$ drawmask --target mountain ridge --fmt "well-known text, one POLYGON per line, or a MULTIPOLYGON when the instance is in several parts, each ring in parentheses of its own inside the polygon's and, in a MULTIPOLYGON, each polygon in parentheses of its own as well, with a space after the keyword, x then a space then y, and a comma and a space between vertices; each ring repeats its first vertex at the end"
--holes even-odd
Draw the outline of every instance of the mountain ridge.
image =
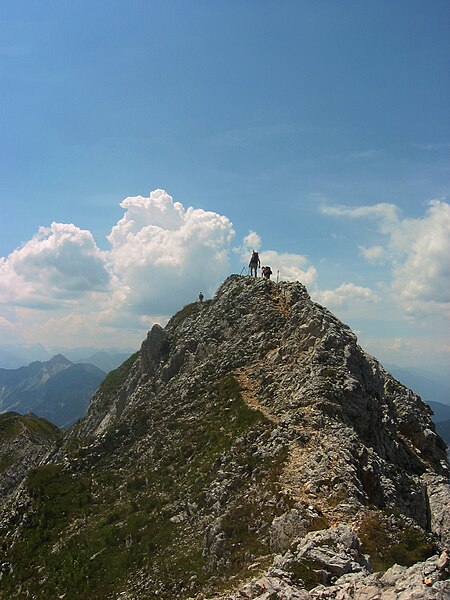
POLYGON ((377 585, 380 590, 409 576, 425 598, 439 597, 448 564, 431 557, 450 542, 448 517, 450 498, 445 444, 436 434, 429 407, 361 349, 353 332, 324 307, 312 302, 303 285, 232 276, 223 283, 212 301, 188 305, 172 317, 164 329, 155 324, 137 353, 105 378, 92 400, 85 418, 72 428, 47 460, 33 472, 0 517, 0 527, 5 535, 4 561, 13 569, 3 581, 10 594, 26 585, 36 599, 50 593, 65 594, 70 585, 93 598, 144 598, 235 597, 269 598, 324 598, 342 592, 350 576, 358 579, 358 586, 377 585), (403 566, 386 580, 370 578, 373 566, 384 572, 400 560, 403 566), (33 535, 19 523, 31 512, 35 526, 33 535), (419 576, 427 559, 432 591, 419 576), (34 547, 32 559, 24 566, 19 556, 29 556, 34 547))
POLYGON ((15 489, 20 486, 30 469, 38 465, 48 454, 54 448, 54 444, 59 442, 63 433, 54 425, 44 419, 33 414, 22 415, 12 412, 0 414, 0 498, 5 498, 15 489))
POLYGON ((47 361, 57 354, 61 354, 74 363, 90 363, 107 372, 117 367, 132 354, 132 350, 128 348, 107 348, 77 347, 73 348, 61 347, 56 347, 48 349, 39 344, 33 345, 16 345, 0 344, 0 368, 9 369, 17 369, 24 366, 28 366, 32 362, 41 361, 39 362, 47 361))

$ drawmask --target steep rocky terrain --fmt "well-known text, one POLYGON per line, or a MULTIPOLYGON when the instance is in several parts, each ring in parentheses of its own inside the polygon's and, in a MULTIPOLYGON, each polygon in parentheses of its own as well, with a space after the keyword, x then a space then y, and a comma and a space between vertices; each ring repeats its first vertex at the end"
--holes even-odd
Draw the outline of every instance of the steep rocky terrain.
POLYGON ((33 467, 39 465, 62 437, 62 433, 59 429, 49 422, 32 414, 22 416, 16 413, 10 412, 0 415, 0 502, 6 502, 9 495, 17 489, 33 467))
POLYGON ((45 362, 35 361, 27 366, 16 369, 0 369, 0 412, 13 411, 23 414, 32 412, 51 421, 60 427, 68 426, 86 414, 89 401, 106 374, 94 365, 90 364, 74 364, 60 354, 45 362))
POLYGON ((429 407, 361 350, 352 331, 327 310, 311 301, 304 286, 233 276, 226 280, 211 302, 188 305, 171 319, 165 329, 155 325, 137 353, 106 377, 91 402, 86 418, 68 432, 63 443, 18 486, 14 501, 0 513, 2 543, 2 598, 261 598, 445 598, 449 591, 447 554, 437 555, 450 544, 450 494, 445 445, 435 431, 429 407))

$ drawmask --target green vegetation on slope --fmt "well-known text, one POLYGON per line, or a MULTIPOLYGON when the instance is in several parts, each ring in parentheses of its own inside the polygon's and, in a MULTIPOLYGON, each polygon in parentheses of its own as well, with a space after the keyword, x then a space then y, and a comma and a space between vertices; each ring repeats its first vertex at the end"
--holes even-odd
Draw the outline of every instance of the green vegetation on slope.
POLYGON ((125 382, 133 365, 139 354, 138 351, 131 356, 120 366, 116 369, 109 372, 99 387, 99 392, 106 394, 117 391, 120 386, 125 382))
POLYGON ((47 448, 62 436, 62 432, 54 425, 45 419, 32 414, 22 415, 12 412, 8 412, 0 415, 0 474, 10 467, 23 460, 27 451, 26 444, 32 442, 41 447, 47 448), (16 441, 18 437, 22 441, 16 441))
POLYGON ((276 476, 283 453, 276 460, 260 458, 254 451, 254 444, 268 439, 272 426, 260 412, 250 409, 241 398, 238 385, 231 375, 203 390, 193 388, 184 399, 171 398, 171 406, 154 406, 148 398, 136 415, 134 421, 105 436, 98 447, 81 449, 74 453, 72 469, 66 471, 62 465, 50 465, 32 470, 28 480, 33 519, 22 531, 21 539, 0 556, 1 562, 11 563, 15 570, 2 581, 5 597, 18 598, 25 592, 38 599, 65 594, 65 600, 86 596, 95 599, 105 599, 121 590, 131 588, 141 572, 160 598, 188 597, 208 581, 218 586, 257 557, 270 552, 265 530, 273 517, 273 504, 267 505, 258 496, 258 482, 268 481, 276 495, 276 476), (211 503, 226 500, 227 508, 222 516, 223 559, 219 573, 203 554, 205 528, 209 525, 204 515, 211 514, 211 503), (239 465, 241 476, 225 481, 218 498, 211 496, 211 484, 217 482, 217 472, 225 459, 239 465), (134 448, 130 442, 137 433, 139 440, 144 430, 149 436, 145 445, 134 448))
POLYGON ((410 566, 417 562, 424 561, 433 554, 436 550, 431 534, 426 534, 421 528, 411 526, 402 514, 395 511, 386 511, 382 513, 378 512, 371 513, 359 526, 359 536, 363 544, 364 552, 370 555, 374 571, 385 571, 395 564, 410 566))
POLYGON ((15 437, 19 434, 26 428, 32 434, 39 436, 43 439, 55 439, 60 433, 60 429, 45 419, 32 414, 22 415, 12 412, 0 414, 0 444, 15 437))
POLYGON ((21 422, 17 413, 8 412, 0 415, 0 441, 3 442, 14 438, 22 431, 22 427, 21 422))

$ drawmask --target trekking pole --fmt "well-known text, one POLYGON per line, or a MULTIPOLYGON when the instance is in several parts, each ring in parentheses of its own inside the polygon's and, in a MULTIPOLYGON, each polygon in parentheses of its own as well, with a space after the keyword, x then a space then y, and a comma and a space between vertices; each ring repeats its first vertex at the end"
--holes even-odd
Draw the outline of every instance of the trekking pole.
POLYGON ((245 271, 246 267, 244 266, 241 270, 240 275, 241 277, 244 271, 245 271))
POLYGON ((279 281, 279 270, 277 270, 277 285, 279 281))

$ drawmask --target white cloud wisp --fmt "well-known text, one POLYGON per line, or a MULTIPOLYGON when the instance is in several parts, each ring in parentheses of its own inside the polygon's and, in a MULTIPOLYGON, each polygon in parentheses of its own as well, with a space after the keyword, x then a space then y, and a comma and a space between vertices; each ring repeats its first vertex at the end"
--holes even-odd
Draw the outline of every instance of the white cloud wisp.
POLYGON ((315 290, 313 295, 316 300, 328 308, 344 307, 346 308, 351 304, 358 302, 365 302, 376 303, 380 302, 381 298, 369 288, 356 285, 352 283, 343 283, 334 290, 315 290))

